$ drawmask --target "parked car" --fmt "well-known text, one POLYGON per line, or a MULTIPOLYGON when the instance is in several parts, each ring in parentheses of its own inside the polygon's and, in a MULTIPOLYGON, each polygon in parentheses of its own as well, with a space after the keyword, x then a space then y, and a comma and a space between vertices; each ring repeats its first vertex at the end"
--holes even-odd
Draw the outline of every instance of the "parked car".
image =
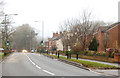
POLYGON ((11 52, 15 52, 16 51, 12 49, 11 52))
POLYGON ((113 50, 114 49, 109 48, 105 51, 108 52, 112 52, 113 50))

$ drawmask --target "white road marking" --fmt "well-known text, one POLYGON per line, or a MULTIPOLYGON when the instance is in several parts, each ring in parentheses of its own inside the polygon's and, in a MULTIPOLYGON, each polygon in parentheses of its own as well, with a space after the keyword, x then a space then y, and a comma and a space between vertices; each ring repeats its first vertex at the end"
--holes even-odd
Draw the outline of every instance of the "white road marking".
MULTIPOLYGON (((39 69, 43 69, 41 67, 37 65, 31 60, 27 54, 26 55, 31 63, 37 67, 39 69)), ((41 70, 51 75, 55 75, 55 74, 50 72, 46 70, 41 70)))
POLYGON ((42 70, 45 72, 52 75, 56 75, 55 74, 50 72, 46 70, 42 70))
POLYGON ((30 60, 33 65, 37 65, 31 60, 30 60))
POLYGON ((40 69, 42 68, 37 65, 36 66, 36 67, 40 69))

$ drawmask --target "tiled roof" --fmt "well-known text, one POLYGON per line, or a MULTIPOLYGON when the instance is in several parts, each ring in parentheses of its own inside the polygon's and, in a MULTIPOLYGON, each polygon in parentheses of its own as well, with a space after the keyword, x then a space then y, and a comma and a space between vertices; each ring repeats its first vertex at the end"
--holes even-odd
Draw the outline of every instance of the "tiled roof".
POLYGON ((52 40, 57 40, 61 38, 61 36, 59 35, 54 37, 53 36, 52 40))
POLYGON ((109 26, 102 26, 100 27, 102 32, 103 32, 109 28, 109 26))
POLYGON ((120 22, 116 22, 118 23, 115 23, 109 26, 104 26, 100 27, 102 32, 104 32, 120 24, 120 22))
MULTIPOLYGON (((100 26, 101 30, 101 32, 104 32, 120 24, 120 22, 116 22, 118 23, 115 23, 109 26, 100 26)), ((95 32, 94 35, 98 33, 99 32, 95 32)))

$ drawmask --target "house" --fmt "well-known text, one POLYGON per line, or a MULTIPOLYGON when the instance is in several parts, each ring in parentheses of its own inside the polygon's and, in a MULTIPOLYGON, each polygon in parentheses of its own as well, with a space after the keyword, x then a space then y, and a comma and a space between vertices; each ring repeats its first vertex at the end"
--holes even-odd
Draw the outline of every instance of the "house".
POLYGON ((100 51, 105 51, 106 48, 119 49, 120 49, 120 22, 116 22, 118 23, 115 23, 109 26, 102 26, 98 28, 98 32, 93 35, 96 37, 96 38, 98 42, 98 45, 97 50, 100 51))
POLYGON ((48 52, 49 48, 49 41, 46 41, 44 42, 45 50, 47 50, 48 52))
POLYGON ((48 39, 49 43, 49 51, 53 51, 58 50, 56 51, 60 50, 63 51, 63 46, 61 38, 62 37, 62 33, 61 31, 58 35, 58 32, 54 33, 53 32, 53 37, 48 39))

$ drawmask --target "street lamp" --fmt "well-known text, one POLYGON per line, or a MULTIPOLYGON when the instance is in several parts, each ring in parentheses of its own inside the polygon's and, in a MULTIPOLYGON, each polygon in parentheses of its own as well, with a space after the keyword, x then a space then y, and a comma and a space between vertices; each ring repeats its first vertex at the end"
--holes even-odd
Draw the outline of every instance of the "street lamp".
MULTIPOLYGON (((34 21, 37 22, 41 22, 42 24, 42 42, 41 40, 40 45, 43 46, 44 34, 44 21, 34 21)), ((43 51, 43 47, 42 46, 42 51, 43 51)))
POLYGON ((42 24, 42 42, 44 39, 44 21, 34 21, 37 22, 41 22, 42 24))

